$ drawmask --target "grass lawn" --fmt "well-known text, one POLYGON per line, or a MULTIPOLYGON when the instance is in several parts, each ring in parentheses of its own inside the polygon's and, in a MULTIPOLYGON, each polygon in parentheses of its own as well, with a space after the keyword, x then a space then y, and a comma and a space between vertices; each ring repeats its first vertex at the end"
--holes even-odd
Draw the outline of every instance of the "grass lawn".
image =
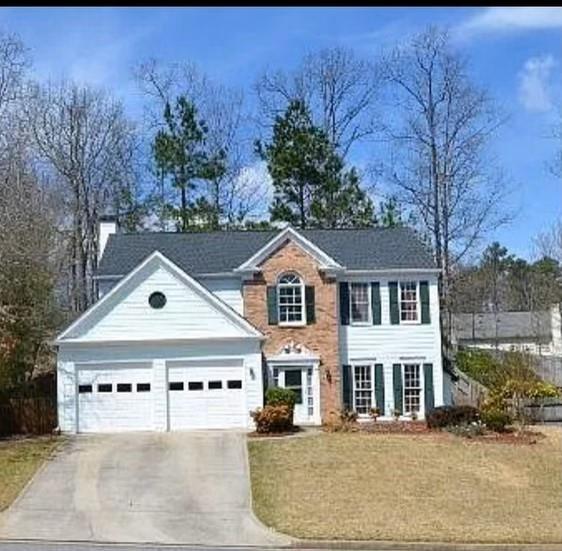
POLYGON ((0 440, 0 512, 8 507, 31 478, 39 467, 49 456, 59 443, 60 439, 49 437, 37 437, 33 438, 0 440))
POLYGON ((562 542, 562 429, 540 427, 548 437, 533 445, 516 445, 492 442, 476 442, 449 435, 414 435, 345 433, 325 434, 293 439, 251 440, 249 444, 254 510, 264 523, 284 533, 303 538, 324 539, 487 542, 562 542))

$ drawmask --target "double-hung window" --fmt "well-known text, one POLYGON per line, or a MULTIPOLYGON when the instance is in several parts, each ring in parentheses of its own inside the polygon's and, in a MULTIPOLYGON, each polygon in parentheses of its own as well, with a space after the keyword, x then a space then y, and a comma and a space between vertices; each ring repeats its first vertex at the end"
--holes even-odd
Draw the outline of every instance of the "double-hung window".
POLYGON ((372 365, 368 364, 364 365, 353 365, 353 409, 360 415, 367 415, 372 407, 373 401, 373 393, 374 389, 373 382, 373 372, 372 365))
POLYGON ((278 317, 280 325, 301 325, 305 323, 305 313, 304 286, 300 277, 292 272, 281 276, 278 281, 278 317))
POLYGON ((403 364, 403 373, 404 413, 409 414, 413 412, 419 413, 421 409, 421 393, 422 389, 421 380, 421 373, 420 364, 403 364))
POLYGON ((417 282, 414 281, 400 282, 400 321, 406 323, 415 323, 419 321, 419 309, 418 298, 419 300, 418 286, 417 282))
POLYGON ((350 285, 350 317, 351 323, 362 324, 369 323, 370 314, 369 289, 369 283, 362 283, 352 282, 350 285))

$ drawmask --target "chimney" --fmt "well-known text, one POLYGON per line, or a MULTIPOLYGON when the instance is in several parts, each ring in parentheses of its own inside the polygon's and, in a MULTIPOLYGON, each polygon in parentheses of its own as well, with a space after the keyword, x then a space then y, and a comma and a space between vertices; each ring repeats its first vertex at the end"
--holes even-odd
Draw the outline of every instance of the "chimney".
POLYGON ((110 235, 117 233, 118 228, 117 219, 114 215, 104 215, 99 218, 98 245, 98 262, 101 258, 103 253, 110 235))

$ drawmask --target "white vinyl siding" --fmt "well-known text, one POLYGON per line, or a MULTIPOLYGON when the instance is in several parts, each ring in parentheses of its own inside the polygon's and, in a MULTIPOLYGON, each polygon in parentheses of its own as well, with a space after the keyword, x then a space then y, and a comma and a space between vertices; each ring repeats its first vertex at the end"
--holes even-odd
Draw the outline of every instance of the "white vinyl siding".
POLYGON ((212 337, 218 335, 232 337, 245 336, 244 331, 234 324, 195 288, 190 287, 180 280, 164 266, 157 266, 148 274, 140 274, 137 280, 130 281, 126 288, 118 291, 119 298, 109 297, 111 304, 103 304, 90 321, 90 327, 79 336, 82 340, 104 340, 115 341, 132 339, 139 340, 164 338, 169 339, 212 337), (162 292, 166 297, 166 306, 156 311, 148 305, 148 297, 155 291, 162 292))
POLYGON ((341 363, 351 365, 382 364, 384 380, 384 401, 383 416, 391 419, 391 412, 394 407, 393 364, 417 363, 421 366, 425 363, 433 363, 433 375, 435 406, 443 405, 443 378, 441 352, 441 338, 439 322, 439 305, 437 283, 437 276, 429 274, 413 274, 403 278, 391 275, 382 277, 378 274, 367 279, 368 276, 341 276, 342 281, 357 282, 380 281, 381 313, 381 325, 339 325, 339 342, 341 363), (397 281, 400 285, 400 281, 429 281, 429 287, 431 324, 416 323, 392 325, 390 319, 389 288, 387 284, 392 281, 397 281))
POLYGON ((207 277, 205 278, 197 278, 198 281, 234 310, 243 316, 243 299, 241 281, 240 277, 207 277))

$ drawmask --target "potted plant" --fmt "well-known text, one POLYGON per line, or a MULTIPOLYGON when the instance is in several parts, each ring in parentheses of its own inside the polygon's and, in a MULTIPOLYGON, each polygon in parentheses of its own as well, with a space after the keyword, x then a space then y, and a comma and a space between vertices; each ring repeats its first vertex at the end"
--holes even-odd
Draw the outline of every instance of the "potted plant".
POLYGON ((398 422, 400 417, 402 414, 401 410, 397 408, 396 408, 392 410, 392 414, 396 422, 398 422))
POLYGON ((416 421, 418 418, 418 413, 416 411, 412 411, 410 415, 412 421, 416 421))

